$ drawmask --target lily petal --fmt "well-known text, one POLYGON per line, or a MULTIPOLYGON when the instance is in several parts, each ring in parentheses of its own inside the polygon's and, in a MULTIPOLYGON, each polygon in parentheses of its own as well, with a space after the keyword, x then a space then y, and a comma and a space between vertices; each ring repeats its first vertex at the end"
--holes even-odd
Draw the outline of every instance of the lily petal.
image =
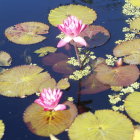
POLYGON ((75 42, 80 44, 84 46, 87 46, 87 44, 85 40, 83 40, 85 39, 79 36, 78 37, 74 37, 73 39, 75 42))
POLYGON ((57 45, 58 49, 59 48, 64 46, 72 40, 72 38, 68 36, 64 37, 66 38, 60 40, 57 45))
POLYGON ((58 104, 54 109, 55 111, 64 110, 66 109, 66 105, 62 104, 58 104))

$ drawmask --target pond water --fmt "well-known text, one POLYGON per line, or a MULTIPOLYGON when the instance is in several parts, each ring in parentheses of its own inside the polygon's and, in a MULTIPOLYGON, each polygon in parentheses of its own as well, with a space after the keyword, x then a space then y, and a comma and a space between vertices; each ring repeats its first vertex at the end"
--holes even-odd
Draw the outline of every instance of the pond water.
MULTIPOLYGON (((105 57, 106 54, 112 54, 112 50, 116 45, 114 42, 121 39, 124 39, 124 34, 121 29, 126 25, 125 21, 128 17, 122 14, 122 7, 124 4, 124 0, 93 0, 92 3, 87 3, 81 0, 36 0, 21 0, 23 1, 15 0, 10 1, 8 0, 0 0, 0 50, 8 52, 12 57, 12 65, 5 68, 9 68, 20 65, 28 64, 28 61, 41 67, 48 71, 51 75, 54 78, 58 81, 64 76, 60 74, 55 72, 54 73, 50 66, 43 65, 41 59, 35 54, 32 52, 38 49, 45 46, 52 46, 56 47, 59 40, 55 37, 61 32, 57 28, 51 25, 48 21, 48 15, 50 10, 62 5, 71 4, 78 4, 83 5, 95 10, 97 13, 98 17, 94 24, 95 25, 100 25, 106 28, 111 33, 111 37, 107 43, 101 46, 94 49, 95 55, 98 57, 105 57), (4 34, 5 29, 18 23, 27 22, 29 21, 35 21, 42 22, 50 26, 49 32, 45 41, 36 44, 30 45, 19 45, 8 41, 4 34)), ((0 95, 0 119, 4 122, 6 127, 4 136, 3 136, 2 140, 48 140, 51 138, 38 136, 30 132, 23 121, 23 113, 28 106, 38 97, 34 94, 25 98, 13 98, 7 97, 0 95)), ((81 95, 81 101, 91 101, 91 103, 86 106, 90 107, 92 112, 99 109, 111 109, 111 105, 108 101, 108 94, 111 94, 112 90, 107 90, 98 94, 81 95)), ((77 94, 79 90, 79 86, 78 81, 70 81, 71 86, 69 90, 65 91, 65 95, 62 98, 61 102, 65 101, 69 97, 74 97, 74 101, 77 102, 77 94)), ((67 132, 63 132, 63 133, 56 136, 61 140, 69 140, 68 135, 67 137, 67 132)), ((71 56, 75 56, 74 49, 73 47, 67 54, 70 54, 71 56)), ((58 51, 66 53, 66 50, 63 48, 58 51)))

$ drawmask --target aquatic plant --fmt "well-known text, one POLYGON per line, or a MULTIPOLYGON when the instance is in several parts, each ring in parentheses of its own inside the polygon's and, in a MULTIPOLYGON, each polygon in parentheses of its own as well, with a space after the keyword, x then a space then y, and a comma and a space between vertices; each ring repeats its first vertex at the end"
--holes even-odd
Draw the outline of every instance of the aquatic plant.
POLYGON ((61 39, 57 45, 57 47, 62 47, 64 46, 72 40, 76 41, 75 42, 84 46, 87 46, 87 44, 85 40, 80 36, 79 35, 86 27, 88 25, 82 24, 82 21, 77 19, 78 18, 74 16, 70 16, 62 22, 64 23, 62 24, 57 25, 57 26, 60 30, 60 31, 64 33, 65 35, 64 39, 61 39))
POLYGON ((9 53, 8 53, 4 51, 0 51, 0 66, 10 66, 12 61, 12 59, 9 53))
POLYGON ((5 129, 5 126, 2 120, 0 120, 0 139, 3 137, 5 129))
POLYGON ((0 94, 5 96, 12 97, 24 97, 28 95, 32 95, 34 93, 39 91, 39 88, 42 83, 47 79, 51 78, 49 73, 47 72, 41 72, 44 70, 41 67, 33 65, 20 65, 22 66, 17 66, 4 71, 0 75, 0 94))
POLYGON ((130 120, 124 115, 120 113, 112 111, 113 110, 96 110, 94 114, 90 112, 84 113, 80 115, 78 115, 72 124, 68 131, 68 133, 70 140, 86 140, 87 138, 90 140, 112 140, 132 140, 133 136, 134 129, 132 124, 130 120))
POLYGON ((42 41, 47 38, 46 37, 41 35, 41 34, 45 34, 48 33, 49 27, 49 26, 43 23, 39 22, 23 22, 25 23, 20 23, 13 26, 9 27, 5 30, 5 36, 11 41, 17 44, 21 44, 24 45, 37 43, 42 41))
POLYGON ((134 125, 134 133, 133 140, 139 140, 140 138, 140 125, 136 125, 135 127, 134 125))
POLYGON ((133 92, 133 93, 127 96, 125 100, 124 107, 125 105, 125 109, 129 116, 137 122, 139 122, 140 124, 140 108, 139 110, 140 106, 140 92, 133 92))
POLYGON ((97 16, 96 12, 92 9, 89 8, 85 6, 79 5, 70 4, 70 5, 61 6, 50 11, 48 18, 49 22, 53 25, 56 26, 63 23, 63 21, 69 17, 70 16, 74 16, 78 18, 78 20, 81 20, 83 24, 90 24, 94 21, 96 20, 97 16))
POLYGON ((66 102, 62 103, 67 106, 67 109, 58 111, 51 110, 49 111, 44 111, 44 109, 39 105, 35 103, 32 104, 25 110, 23 118, 27 126, 30 130, 32 132, 37 135, 42 136, 50 136, 50 134, 56 135, 61 133, 67 129, 67 127, 68 129, 77 115, 77 109, 75 105, 71 102, 70 101, 66 101, 66 102))
POLYGON ((52 110, 56 111, 61 110, 67 109, 66 108, 66 106, 62 104, 58 104, 62 95, 62 91, 61 93, 60 89, 55 89, 51 90, 50 88, 48 89, 43 89, 43 90, 40 94, 40 96, 38 100, 37 98, 34 102, 38 104, 43 107, 45 111, 52 110))

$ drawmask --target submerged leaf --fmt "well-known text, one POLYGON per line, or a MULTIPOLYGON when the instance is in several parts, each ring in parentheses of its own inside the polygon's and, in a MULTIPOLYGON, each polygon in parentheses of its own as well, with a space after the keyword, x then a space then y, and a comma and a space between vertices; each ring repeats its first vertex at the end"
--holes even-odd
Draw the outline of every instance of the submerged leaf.
POLYGON ((58 49, 54 47, 50 47, 46 46, 48 47, 43 47, 33 52, 40 55, 38 56, 41 57, 42 57, 48 54, 48 53, 52 53, 56 51, 58 49))
POLYGON ((76 118, 74 122, 69 129, 68 134, 70 138, 70 140, 86 140, 87 138, 90 140, 132 140, 133 136, 134 129, 132 124, 130 120, 124 115, 120 113, 112 111, 113 110, 97 110, 99 111, 95 111, 95 115, 90 112, 84 113, 80 115, 76 118))
POLYGON ((64 60, 68 60, 68 56, 62 53, 52 53, 54 54, 50 54, 44 57, 43 56, 42 63, 47 66, 48 65, 53 65, 59 62, 60 61, 64 60))
POLYGON ((44 34, 48 33, 49 27, 49 26, 43 23, 39 22, 25 22, 23 23, 17 24, 6 29, 5 32, 5 36, 11 41, 17 44, 22 44, 24 45, 37 43, 42 41, 47 38, 39 34, 44 34))
POLYGON ((50 78, 50 74, 49 76, 48 72, 42 72, 43 70, 42 68, 34 65, 24 65, 20 66, 17 66, 13 68, 6 70, 0 74, 0 94, 5 96, 12 97, 22 97, 28 95, 30 95, 34 93, 39 91, 40 84, 42 84, 45 80, 50 78))
POLYGON ((95 70, 97 72, 96 74, 96 78, 101 82, 104 84, 107 84, 113 86, 127 86, 135 82, 139 77, 139 70, 136 65, 129 65, 117 67, 111 67, 104 64, 101 64, 97 66, 95 70))
POLYGON ((140 123, 140 92, 135 92, 131 94, 126 97, 124 107, 125 105, 125 109, 129 116, 136 121, 140 123))
POLYGON ((67 102, 63 103, 68 106, 68 109, 60 111, 44 111, 42 107, 37 104, 34 103, 32 104, 25 110, 23 118, 24 118, 24 121, 30 130, 32 132, 37 135, 42 136, 49 136, 51 134, 55 135, 59 134, 69 127, 73 121, 77 114, 77 110, 75 105, 71 102, 67 101, 67 102))
POLYGON ((79 5, 74 5, 73 4, 69 5, 61 6, 50 11, 50 13, 48 19, 51 24, 55 26, 56 26, 63 23, 64 20, 69 16, 74 16, 78 18, 80 21, 81 19, 84 24, 90 24, 94 21, 95 21, 97 17, 96 12, 92 9, 89 8, 85 6, 79 5))

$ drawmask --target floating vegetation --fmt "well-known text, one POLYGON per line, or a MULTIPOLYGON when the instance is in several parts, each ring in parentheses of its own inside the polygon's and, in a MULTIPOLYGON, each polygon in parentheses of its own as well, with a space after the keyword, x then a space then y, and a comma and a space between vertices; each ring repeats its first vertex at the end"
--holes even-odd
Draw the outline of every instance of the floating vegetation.
POLYGON ((89 8, 85 6, 79 5, 74 5, 73 4, 69 5, 61 6, 50 11, 50 13, 48 17, 49 22, 53 25, 56 26, 63 23, 63 22, 67 17, 71 16, 75 16, 85 24, 90 24, 94 21, 95 21, 97 17, 96 12, 92 9, 89 8))
POLYGON ((0 74, 0 94, 5 96, 12 97, 23 97, 27 95, 30 95, 34 93, 39 91, 40 84, 42 84, 45 80, 50 78, 50 76, 48 72, 41 72, 44 70, 41 67, 33 65, 23 65, 21 66, 17 66, 10 69, 6 70, 0 74))
POLYGON ((136 126, 134 126, 134 133, 133 140, 139 140, 140 138, 140 126, 138 125, 136 126))
POLYGON ((12 59, 9 53, 2 51, 0 51, 0 66, 10 66, 12 61, 12 59))
POLYGON ((106 64, 112 66, 114 66, 116 61, 117 61, 117 57, 115 57, 111 55, 106 54, 107 59, 105 59, 106 64))
POLYGON ((125 104, 124 102, 125 109, 129 116, 137 122, 139 122, 140 124, 140 92, 135 92, 127 96, 126 100, 125 98, 125 104))
POLYGON ((108 30, 101 26, 100 26, 91 25, 87 26, 85 30, 80 33, 80 36, 84 37, 86 41, 88 44, 88 46, 92 47, 96 47, 100 46, 104 44, 109 40, 110 36, 110 34, 108 30))
POLYGON ((44 111, 44 109, 37 104, 34 103, 32 104, 25 110, 23 118, 24 118, 24 121, 30 130, 32 132, 37 135, 42 136, 49 136, 51 134, 55 135, 59 134, 69 127, 73 121, 77 114, 77 110, 75 106, 72 102, 66 101, 64 104, 68 106, 68 109, 60 111, 44 111))
POLYGON ((50 134, 50 139, 53 140, 60 140, 58 139, 54 136, 54 135, 50 134))
POLYGON ((33 52, 40 55, 38 56, 41 57, 42 57, 50 53, 52 53, 56 52, 57 48, 53 47, 52 47, 46 46, 48 47, 43 47, 33 52))
POLYGON ((104 84, 107 84, 111 86, 127 86, 135 82, 139 77, 139 68, 138 70, 137 66, 133 65, 129 65, 117 67, 110 67, 104 64, 102 64, 98 65, 95 69, 96 73, 97 71, 96 76, 97 80, 98 80, 104 84))
POLYGON ((89 75, 87 79, 82 79, 81 84, 82 90, 79 92, 82 94, 94 94, 102 92, 110 88, 110 86, 106 85, 105 85, 97 80, 95 76, 95 74, 90 74, 92 75, 89 75))
POLYGON ((97 110, 99 111, 95 111, 95 115, 90 112, 84 113, 80 115, 78 115, 73 123, 70 128, 68 132, 70 139, 71 140, 84 140, 88 138, 90 140, 112 140, 132 140, 133 136, 134 129, 132 124, 130 120, 124 115, 120 113, 109 110, 97 110))
POLYGON ((139 7, 140 7, 140 1, 138 0, 128 0, 128 2, 134 6, 139 7))
POLYGON ((118 45, 114 48, 113 53, 116 57, 119 57, 124 56, 123 60, 124 60, 125 63, 132 64, 140 64, 140 49, 139 45, 140 43, 140 39, 135 39, 133 40, 124 42, 118 45))
POLYGON ((49 88, 54 89, 55 88, 64 90, 70 87, 70 83, 69 83, 67 78, 62 79, 58 81, 58 83, 54 80, 56 79, 51 78, 46 80, 41 84, 41 85, 39 89, 40 93, 44 88, 48 89, 49 88))
POLYGON ((2 120, 0 120, 0 139, 3 137, 5 129, 5 126, 2 120))
POLYGON ((46 40, 46 37, 41 35, 42 34, 47 34, 49 29, 49 26, 43 23, 39 22, 25 22, 23 23, 17 24, 13 26, 9 27, 5 30, 5 35, 8 39, 14 43, 18 44, 22 44, 24 45, 38 43, 44 40, 45 38, 46 40))

